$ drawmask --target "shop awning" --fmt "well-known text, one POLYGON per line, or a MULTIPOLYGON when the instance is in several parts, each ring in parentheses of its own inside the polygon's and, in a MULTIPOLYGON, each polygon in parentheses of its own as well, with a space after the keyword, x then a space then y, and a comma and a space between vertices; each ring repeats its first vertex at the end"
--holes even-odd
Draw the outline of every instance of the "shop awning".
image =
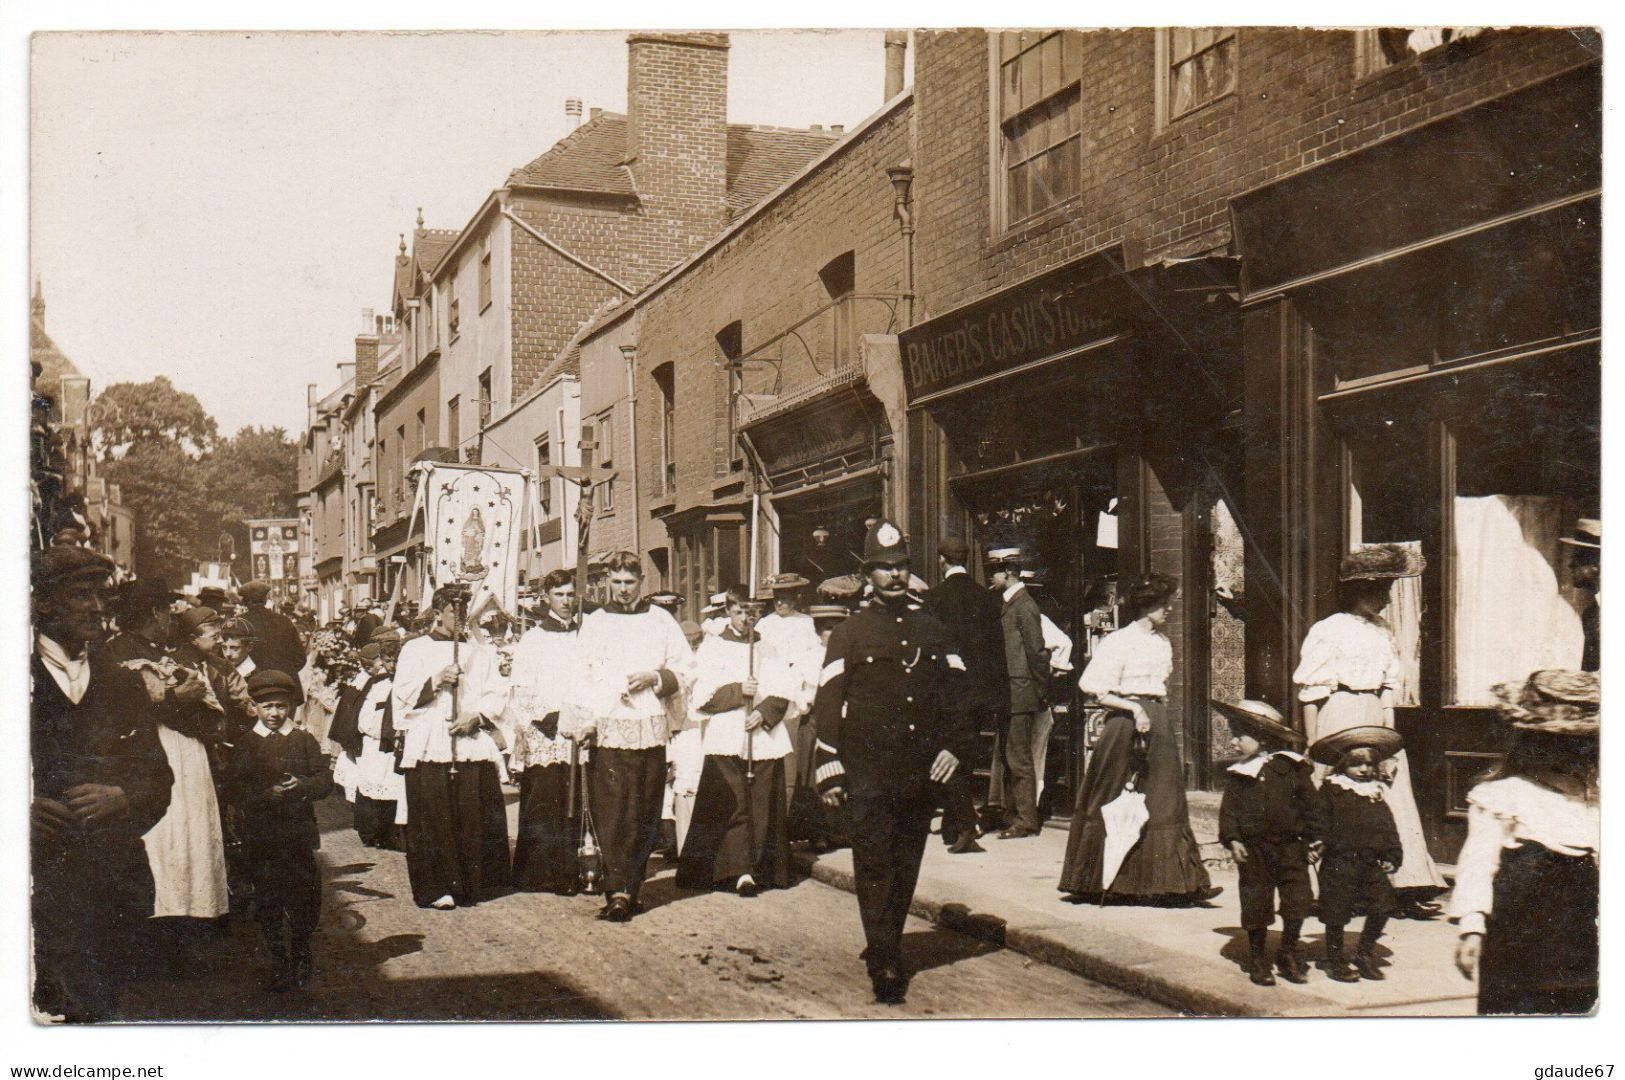
POLYGON ((1593 64, 1471 108, 1241 195, 1231 201, 1234 238, 1242 259, 1242 302, 1254 302, 1390 259, 1597 197, 1601 186, 1601 67, 1593 64))
POLYGON ((741 431, 771 488, 800 487, 876 465, 881 443, 891 435, 882 405, 860 380, 832 386, 817 396, 801 400, 794 409, 780 410, 747 424, 741 431))

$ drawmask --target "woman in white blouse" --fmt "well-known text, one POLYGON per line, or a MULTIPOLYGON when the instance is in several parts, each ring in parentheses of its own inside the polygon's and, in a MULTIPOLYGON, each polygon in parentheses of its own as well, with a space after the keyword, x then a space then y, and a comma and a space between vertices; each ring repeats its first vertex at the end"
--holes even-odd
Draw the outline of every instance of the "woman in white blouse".
POLYGON ((1598 748, 1600 684, 1594 672, 1536 671, 1524 685, 1503 684, 1495 689, 1514 731, 1514 743, 1499 770, 1468 793, 1468 837, 1460 855, 1449 915, 1458 927, 1457 965, 1465 977, 1479 979, 1479 1014, 1585 1014, 1595 1007, 1598 981, 1599 847, 1598 748))
POLYGON ((1166 683, 1172 671, 1172 647, 1163 630, 1178 583, 1158 574, 1130 588, 1123 609, 1131 621, 1101 641, 1079 681, 1079 688, 1099 705, 1112 710, 1090 759, 1072 820, 1060 890, 1078 898, 1113 897, 1203 900, 1214 894, 1189 823, 1183 765, 1175 732, 1165 710, 1166 683), (1110 880, 1105 880, 1104 855, 1107 831, 1101 808, 1119 797, 1132 775, 1145 798, 1148 818, 1138 839, 1110 880))
MULTIPOLYGON (((1388 605, 1394 579, 1421 575, 1426 563, 1420 553, 1401 545, 1379 545, 1346 555, 1340 571, 1342 610, 1314 624, 1304 640, 1294 678, 1304 710, 1306 736, 1312 742, 1351 727, 1370 725, 1394 728, 1394 695, 1401 676, 1401 663, 1394 637, 1382 614, 1388 605)), ((1404 751, 1400 751, 1391 761, 1391 787, 1387 796, 1403 846, 1403 861, 1391 880, 1403 903, 1401 917, 1430 918, 1439 914, 1437 906, 1427 902, 1447 885, 1429 856, 1404 751)))

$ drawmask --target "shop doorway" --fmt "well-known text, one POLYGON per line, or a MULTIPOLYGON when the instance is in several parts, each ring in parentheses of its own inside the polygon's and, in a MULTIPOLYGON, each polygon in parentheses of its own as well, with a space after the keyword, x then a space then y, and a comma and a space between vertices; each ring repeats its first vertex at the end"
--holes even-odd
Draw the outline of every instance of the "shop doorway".
POLYGON ((809 492, 774 497, 773 504, 778 516, 779 572, 801 574, 816 587, 821 581, 834 576, 859 573, 868 522, 882 515, 882 492, 879 477, 869 477, 809 492))
POLYGON ((1085 771, 1093 711, 1081 708, 1076 680, 1099 638, 1115 629, 1119 566, 1118 535, 1117 456, 1114 447, 1105 447, 1075 455, 1068 460, 964 475, 954 481, 954 491, 969 512, 977 557, 994 548, 1019 547, 1025 556, 1025 582, 1047 618, 1072 642, 1069 671, 1051 681, 1050 692, 1053 718, 1040 798, 1041 815, 1068 814, 1085 771))

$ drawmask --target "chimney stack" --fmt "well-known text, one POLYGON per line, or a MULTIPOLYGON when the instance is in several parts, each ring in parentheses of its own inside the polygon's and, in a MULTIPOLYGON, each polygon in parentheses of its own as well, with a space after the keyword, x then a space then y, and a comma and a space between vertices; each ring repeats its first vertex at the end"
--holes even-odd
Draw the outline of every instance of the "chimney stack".
POLYGON ((831 124, 829 129, 831 133, 839 135, 844 133, 844 124, 831 124))
POLYGON ((729 38, 726 34, 709 32, 657 33, 639 31, 628 36, 628 76, 626 158, 646 213, 661 226, 676 244, 670 255, 682 255, 715 234, 726 222, 727 103, 729 38))
POLYGON ((822 124, 810 124, 809 130, 817 132, 823 130, 822 124))
POLYGON ((357 392, 376 376, 379 351, 380 327, 375 320, 373 308, 366 308, 362 310, 363 329, 355 339, 355 373, 357 392))
POLYGON ((565 110, 567 121, 567 129, 572 132, 582 124, 582 101, 577 98, 567 98, 565 104, 565 110))
POLYGON ((884 100, 890 101, 904 90, 905 61, 908 38, 907 31, 887 31, 884 36, 885 61, 884 90, 884 100))
POLYGON ((597 120, 601 115, 603 111, 601 107, 592 107, 590 110, 590 120, 597 120))

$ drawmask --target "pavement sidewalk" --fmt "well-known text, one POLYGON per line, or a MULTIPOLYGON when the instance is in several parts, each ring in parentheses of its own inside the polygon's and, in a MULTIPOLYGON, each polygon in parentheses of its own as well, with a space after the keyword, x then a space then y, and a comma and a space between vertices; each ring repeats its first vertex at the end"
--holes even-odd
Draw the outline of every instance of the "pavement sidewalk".
MULTIPOLYGON (((1378 951, 1389 964, 1384 982, 1336 983, 1314 967, 1307 985, 1254 986, 1245 974, 1246 937, 1239 925, 1236 873, 1193 806, 1193 826, 1204 849, 1213 883, 1225 889, 1209 906, 1183 909, 1117 905, 1076 905, 1065 901, 1057 887, 1067 836, 1065 821, 1052 822, 1036 838, 1017 840, 982 839, 986 853, 950 856, 937 835, 930 839, 913 905, 914 914, 1113 987, 1195 1015, 1248 1016, 1473 1016, 1476 990, 1454 967, 1455 933, 1445 919, 1390 921, 1378 951)), ((818 881, 852 891, 851 852, 842 850, 810 859, 810 873, 818 881)), ((1323 929, 1311 918, 1304 926, 1303 955, 1312 963, 1323 957, 1323 929)), ((1348 927, 1351 946, 1361 925, 1358 919, 1348 927)), ((1279 924, 1269 943, 1273 956, 1279 924)))

